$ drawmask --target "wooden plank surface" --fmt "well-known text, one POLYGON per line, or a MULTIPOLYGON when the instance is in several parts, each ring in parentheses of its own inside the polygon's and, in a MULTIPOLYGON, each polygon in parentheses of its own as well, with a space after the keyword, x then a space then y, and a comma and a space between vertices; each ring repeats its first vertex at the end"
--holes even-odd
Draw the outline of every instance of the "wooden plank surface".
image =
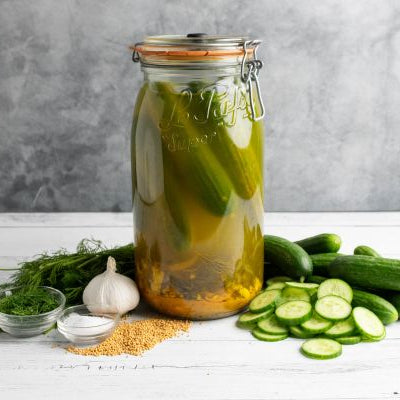
MULTIPOLYGON (((125 356, 113 357, 82 357, 65 352, 65 341, 54 331, 47 335, 28 339, 15 339, 4 333, 0 333, 0 394, 4 399, 86 399, 107 399, 111 396, 121 399, 255 399, 399 399, 400 383, 398 378, 400 371, 400 324, 393 324, 387 328, 387 339, 379 343, 367 343, 345 347, 341 358, 324 362, 306 359, 298 352, 302 341, 293 339, 277 343, 265 343, 254 340, 248 332, 235 327, 236 317, 220 320, 194 323, 189 333, 163 343, 140 357, 125 356)), ((2 214, 0 218, 0 265, 9 268, 15 267, 19 261, 46 250, 56 250, 62 246, 72 251, 79 240, 86 236, 100 239, 107 245, 125 244, 132 240, 132 219, 130 214, 2 214)), ((326 231, 339 233, 344 239, 343 252, 349 252, 360 243, 372 245, 387 256, 400 256, 400 213, 276 213, 266 215, 266 231, 294 239, 326 231)), ((135 315, 150 316, 151 312, 143 306, 135 315)), ((10 273, 1 271, 0 278, 3 282, 10 273)))

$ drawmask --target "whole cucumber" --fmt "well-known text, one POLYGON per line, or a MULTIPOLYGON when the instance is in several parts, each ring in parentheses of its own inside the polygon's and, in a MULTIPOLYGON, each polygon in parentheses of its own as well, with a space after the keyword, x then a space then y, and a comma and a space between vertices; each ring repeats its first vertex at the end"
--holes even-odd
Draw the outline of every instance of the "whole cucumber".
POLYGON ((314 254, 310 255, 313 265, 313 273, 317 275, 327 276, 328 274, 328 267, 332 261, 333 261, 342 254, 338 253, 321 253, 319 254, 314 254))
POLYGON ((392 294, 385 295, 385 297, 396 309, 400 314, 400 293, 393 293, 392 291, 392 294))
POLYGON ((349 256, 338 256, 328 267, 328 272, 331 277, 340 278, 352 285, 363 288, 371 288, 400 291, 400 260, 367 256, 363 255, 351 255, 349 256))
POLYGON ((381 257, 381 256, 377 251, 370 247, 365 245, 359 245, 361 246, 357 246, 354 250, 354 255, 364 255, 374 257, 381 257))
POLYGON ((318 235, 306 238, 295 242, 297 244, 305 250, 309 255, 321 253, 335 253, 339 251, 341 244, 341 239, 338 235, 331 233, 323 233, 318 235))
POLYGON ((271 235, 264 235, 264 259, 274 265, 279 266, 279 270, 281 270, 283 274, 293 278, 298 278, 307 276, 312 274, 313 268, 311 259, 307 252, 298 245, 297 244, 283 238, 271 235))

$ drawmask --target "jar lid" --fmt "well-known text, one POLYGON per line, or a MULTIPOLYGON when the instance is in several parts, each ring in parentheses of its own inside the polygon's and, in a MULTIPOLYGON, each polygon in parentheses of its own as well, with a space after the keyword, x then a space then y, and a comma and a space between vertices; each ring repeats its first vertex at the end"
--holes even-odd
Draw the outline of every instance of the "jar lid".
POLYGON ((216 69, 222 67, 236 67, 240 65, 240 79, 248 86, 252 118, 256 122, 264 117, 265 109, 262 101, 258 75, 263 63, 257 57, 257 49, 261 40, 252 40, 247 37, 238 36, 208 35, 204 33, 191 33, 186 35, 173 35, 149 36, 142 42, 136 44, 131 48, 133 52, 132 59, 135 63, 140 61, 143 66, 158 67, 177 67, 187 69, 216 69), (253 82, 254 82, 261 110, 258 116, 256 113, 253 92, 253 82))
POLYGON ((186 35, 171 35, 151 36, 147 37, 144 41, 136 44, 132 48, 134 61, 140 61, 144 64, 157 65, 192 65, 198 63, 202 64, 207 63, 222 63, 225 65, 237 65, 241 63, 245 55, 247 59, 253 56, 261 40, 251 40, 247 37, 241 36, 209 35, 202 33, 191 33, 186 35))

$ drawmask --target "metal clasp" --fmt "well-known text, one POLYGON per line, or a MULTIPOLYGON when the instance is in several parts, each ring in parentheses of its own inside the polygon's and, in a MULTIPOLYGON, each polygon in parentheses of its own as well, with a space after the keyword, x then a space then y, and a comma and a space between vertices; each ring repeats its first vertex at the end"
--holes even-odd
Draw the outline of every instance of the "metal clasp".
POLYGON ((257 58, 257 48, 261 41, 255 40, 250 41, 244 41, 243 48, 244 52, 242 61, 241 66, 241 81, 248 85, 248 89, 249 93, 252 118, 254 121, 258 121, 264 118, 265 113, 265 109, 261 94, 261 90, 259 82, 258 75, 260 70, 263 66, 263 62, 257 58), (257 95, 261 109, 261 114, 257 117, 254 103, 252 82, 255 82, 256 87, 257 95), (248 61, 247 62, 248 48, 250 46, 254 46, 253 59, 248 61))
POLYGON ((132 55, 132 61, 136 63, 140 61, 140 56, 137 50, 136 51, 137 46, 141 45, 142 43, 143 42, 139 42, 135 44, 134 49, 132 55))

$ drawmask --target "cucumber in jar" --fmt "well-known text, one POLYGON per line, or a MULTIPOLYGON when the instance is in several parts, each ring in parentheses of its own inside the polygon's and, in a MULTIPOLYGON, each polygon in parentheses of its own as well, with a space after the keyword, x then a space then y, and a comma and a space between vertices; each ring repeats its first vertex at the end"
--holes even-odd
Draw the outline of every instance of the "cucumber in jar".
POLYGON ((164 162, 164 193, 166 202, 171 216, 176 226, 177 230, 176 235, 173 236, 176 249, 181 250, 181 251, 186 250, 190 247, 191 240, 190 219, 187 210, 180 194, 180 186, 178 180, 178 178, 173 165, 169 159, 168 155, 164 150, 163 154, 164 162))
MULTIPOLYGON (((151 187, 155 183, 152 181, 162 179, 157 185, 162 187, 158 190, 164 193, 165 206, 169 209, 165 214, 170 216, 175 227, 169 227, 168 231, 176 249, 181 251, 187 249, 190 245, 191 237, 189 216, 184 203, 180 194, 179 176, 178 176, 168 151, 162 143, 160 130, 158 124, 159 117, 155 112, 151 105, 157 104, 153 98, 149 101, 144 100, 142 103, 141 117, 146 127, 146 132, 135 136, 157 137, 160 142, 160 154, 158 162, 162 161, 162 165, 155 169, 155 162, 149 165, 141 166, 142 170, 156 171, 156 178, 145 175, 140 177, 138 173, 137 183, 139 186, 140 180, 144 181, 142 186, 146 185, 151 187)), ((137 149, 139 158, 144 151, 143 146, 137 149)), ((142 160, 141 164, 145 164, 150 161, 147 158, 142 160)), ((151 97, 152 93, 148 90, 147 97, 151 97)), ((172 223, 167 221, 167 225, 172 223)), ((147 192, 153 192, 148 189, 147 192)))
POLYGON ((148 86, 146 83, 141 88, 137 96, 136 102, 133 114, 133 119, 131 133, 131 169, 132 187, 134 191, 137 187, 137 182, 136 159, 136 131, 139 119, 139 115, 148 86))
POLYGON ((156 82, 155 86, 158 94, 164 102, 163 119, 168 124, 160 123, 164 148, 168 151, 177 168, 181 171, 181 176, 184 183, 195 194, 197 199, 213 214, 220 216, 230 213, 232 209, 232 202, 233 186, 228 176, 216 157, 202 141, 210 140, 200 128, 199 124, 194 124, 186 103, 193 101, 187 94, 175 92, 172 85, 166 82, 156 82))
POLYGON ((262 122, 255 122, 250 119, 246 92, 241 87, 241 83, 226 83, 222 80, 211 87, 200 87, 193 98, 191 112, 198 113, 206 105, 209 114, 205 118, 207 122, 207 127, 213 134, 210 147, 228 175, 238 195, 244 199, 250 199, 261 185, 261 179, 260 162, 256 155, 257 148, 262 146, 258 143, 254 143, 256 136, 260 134, 254 125, 262 126, 262 122))

